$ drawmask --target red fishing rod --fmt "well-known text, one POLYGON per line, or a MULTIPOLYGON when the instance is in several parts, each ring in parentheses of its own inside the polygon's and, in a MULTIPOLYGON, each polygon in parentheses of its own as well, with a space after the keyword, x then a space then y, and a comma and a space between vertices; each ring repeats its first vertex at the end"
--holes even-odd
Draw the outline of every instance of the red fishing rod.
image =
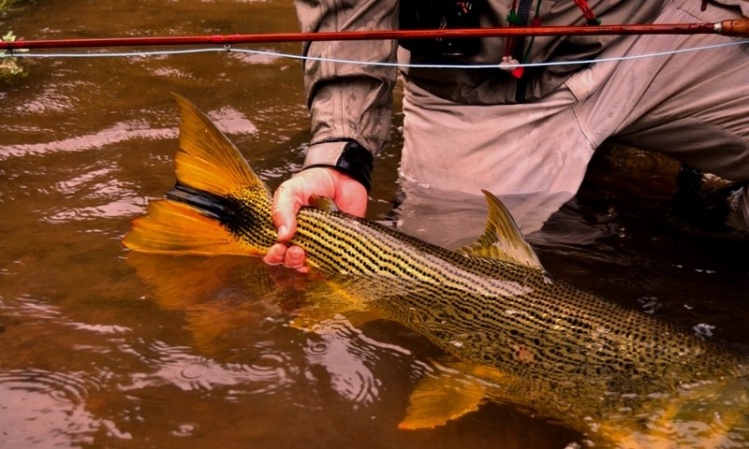
POLYGON ((371 40, 417 39, 441 38, 445 39, 487 37, 548 36, 597 35, 694 34, 715 34, 738 37, 749 37, 749 19, 742 18, 712 23, 691 23, 573 26, 506 27, 490 28, 406 30, 379 30, 302 33, 304 32, 178 36, 65 39, 39 40, 20 40, 9 42, 0 42, 0 50, 68 48, 168 46, 197 45, 224 45, 262 43, 371 40))

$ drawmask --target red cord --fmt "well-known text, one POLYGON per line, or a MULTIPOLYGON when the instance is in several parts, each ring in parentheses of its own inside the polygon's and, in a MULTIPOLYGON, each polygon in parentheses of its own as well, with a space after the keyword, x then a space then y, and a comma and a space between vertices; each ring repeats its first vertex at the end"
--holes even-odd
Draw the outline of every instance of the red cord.
POLYGON ((596 17, 595 13, 592 10, 588 4, 587 0, 573 0, 576 5, 581 9, 583 16, 586 20, 589 25, 597 25, 601 23, 596 17))

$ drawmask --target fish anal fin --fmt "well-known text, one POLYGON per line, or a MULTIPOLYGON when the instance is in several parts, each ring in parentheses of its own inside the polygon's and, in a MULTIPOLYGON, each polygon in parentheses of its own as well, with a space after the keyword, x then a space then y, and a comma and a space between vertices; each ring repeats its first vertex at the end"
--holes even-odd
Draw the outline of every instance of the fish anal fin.
POLYGON ((178 94, 173 94, 180 108, 182 117, 179 136, 180 149, 175 158, 177 179, 181 183, 196 189, 222 196, 226 196, 243 189, 260 186, 266 190, 270 202, 270 193, 266 185, 255 173, 232 142, 191 102, 178 94))
POLYGON ((218 222, 200 213, 198 209, 185 204, 170 200, 160 200, 149 203, 148 215, 134 219, 131 231, 123 238, 123 244, 131 250, 148 253, 171 254, 214 255, 220 254, 229 255, 260 256, 262 253, 239 240, 218 222))
POLYGON ((413 430, 431 428, 446 424, 449 420, 456 419, 468 413, 478 410, 482 400, 485 395, 485 390, 479 381, 470 377, 458 376, 448 373, 441 373, 435 377, 429 375, 418 382, 411 396, 406 418, 399 425, 399 429, 413 430))
POLYGON ((460 249, 459 252, 468 255, 500 260, 523 265, 533 268, 543 269, 534 251, 522 235, 510 213, 498 198, 488 191, 483 190, 489 210, 486 227, 483 235, 474 243, 460 249))

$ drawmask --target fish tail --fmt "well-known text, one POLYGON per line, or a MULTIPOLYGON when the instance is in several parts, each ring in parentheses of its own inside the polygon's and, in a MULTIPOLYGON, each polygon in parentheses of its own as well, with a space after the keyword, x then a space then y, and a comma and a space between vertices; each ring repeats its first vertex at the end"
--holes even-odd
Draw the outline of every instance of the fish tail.
POLYGON ((215 126, 207 117, 185 98, 175 94, 182 116, 179 141, 180 147, 175 158, 177 184, 168 194, 168 199, 153 201, 148 208, 147 215, 134 219, 131 231, 123 238, 123 245, 134 251, 152 253, 213 255, 218 254, 263 255, 276 239, 270 216, 271 194, 265 183, 257 176, 238 150, 215 126))

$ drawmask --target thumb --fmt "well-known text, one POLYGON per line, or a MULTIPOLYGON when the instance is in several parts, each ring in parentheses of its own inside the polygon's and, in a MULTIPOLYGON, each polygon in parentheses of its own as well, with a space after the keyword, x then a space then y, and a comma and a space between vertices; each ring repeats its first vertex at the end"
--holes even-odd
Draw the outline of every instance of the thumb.
POLYGON ((275 192, 272 208, 272 221, 277 230, 278 242, 288 242, 293 238, 297 227, 296 216, 303 204, 301 200, 301 196, 294 193, 294 189, 283 183, 275 192))

